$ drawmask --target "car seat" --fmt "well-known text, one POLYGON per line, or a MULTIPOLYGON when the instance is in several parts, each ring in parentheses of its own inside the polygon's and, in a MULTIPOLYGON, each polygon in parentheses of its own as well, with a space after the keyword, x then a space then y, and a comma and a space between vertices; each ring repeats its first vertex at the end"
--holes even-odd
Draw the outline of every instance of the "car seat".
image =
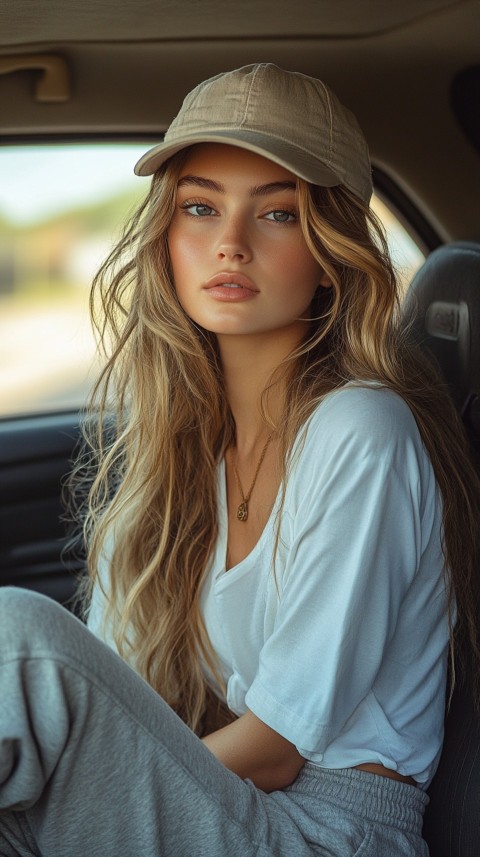
POLYGON ((437 249, 431 253, 414 278, 406 296, 404 306, 404 318, 409 327, 411 337, 432 355, 446 382, 454 402, 461 415, 472 443, 478 453, 480 445, 480 242, 452 242, 437 249))
MULTIPOLYGON (((404 317, 411 337, 434 357, 464 422, 478 462, 480 447, 480 242, 452 242, 433 251, 413 280, 405 300, 404 317)), ((424 834, 430 850, 430 857, 478 857, 480 853, 480 716, 474 709, 468 686, 457 678, 451 704, 446 716, 444 745, 437 773, 429 789, 430 803, 425 813, 424 834)))

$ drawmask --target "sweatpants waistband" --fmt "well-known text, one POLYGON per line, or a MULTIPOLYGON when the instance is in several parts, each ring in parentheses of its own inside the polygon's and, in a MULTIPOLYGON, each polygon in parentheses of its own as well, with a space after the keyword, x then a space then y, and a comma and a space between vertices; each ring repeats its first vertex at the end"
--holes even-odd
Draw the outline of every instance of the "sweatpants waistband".
POLYGON ((293 784, 283 791, 315 795, 324 800, 328 800, 347 811, 371 821, 395 827, 400 830, 421 833, 424 811, 429 802, 429 796, 418 787, 399 781, 353 768, 341 769, 325 769, 307 762, 293 784))

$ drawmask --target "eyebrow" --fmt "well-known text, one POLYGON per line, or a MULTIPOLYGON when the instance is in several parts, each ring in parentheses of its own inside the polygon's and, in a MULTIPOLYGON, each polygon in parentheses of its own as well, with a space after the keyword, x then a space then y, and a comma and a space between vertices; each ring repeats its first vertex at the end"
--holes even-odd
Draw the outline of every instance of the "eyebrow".
MULTIPOLYGON (((250 188, 250 196, 254 197, 267 195, 272 193, 281 192, 287 190, 296 190, 296 181, 278 181, 254 186, 250 188)), ((188 185, 194 185, 214 192, 225 193, 225 188, 222 184, 201 176, 191 175, 186 175, 181 178, 178 183, 178 188, 188 185)))

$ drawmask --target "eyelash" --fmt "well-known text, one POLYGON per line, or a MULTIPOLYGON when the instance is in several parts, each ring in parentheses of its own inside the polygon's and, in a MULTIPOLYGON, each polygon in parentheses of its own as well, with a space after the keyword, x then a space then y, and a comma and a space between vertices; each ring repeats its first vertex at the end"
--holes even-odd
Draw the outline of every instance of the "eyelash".
MULTIPOLYGON (((201 215, 196 215, 191 213, 188 209, 195 208, 203 208, 208 209, 212 212, 216 211, 213 207, 200 200, 188 200, 180 205, 180 209, 184 211, 187 216, 194 217, 201 217, 201 215)), ((209 214, 205 216, 210 216, 209 214)))
POLYGON ((274 209, 266 213, 265 217, 270 214, 287 214, 294 219, 282 221, 275 220, 272 218, 271 222, 277 223, 279 225, 291 225, 297 222, 298 218, 296 209, 282 208, 274 209))
MULTIPOLYGON (((288 208, 275 208, 266 212, 262 217, 280 226, 286 226, 295 224, 298 219, 297 211, 293 208, 288 208), (290 219, 283 221, 267 217, 274 214, 288 214, 290 219)), ((187 200, 180 205, 180 209, 189 217, 199 219, 203 216, 208 218, 215 212, 214 208, 201 200, 187 200), (203 208, 209 210, 209 214, 200 215, 191 213, 190 208, 203 208)))

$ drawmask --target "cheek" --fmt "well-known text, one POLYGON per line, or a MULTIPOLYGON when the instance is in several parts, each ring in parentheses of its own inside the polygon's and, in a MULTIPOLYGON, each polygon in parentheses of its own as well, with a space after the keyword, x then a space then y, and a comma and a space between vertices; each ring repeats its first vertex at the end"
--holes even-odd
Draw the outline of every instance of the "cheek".
POLYGON ((303 252, 299 254, 299 267, 302 271, 305 280, 313 284, 314 283, 318 286, 324 272, 322 267, 314 258, 307 249, 303 246, 303 252))
POLYGON ((324 271, 320 264, 309 254, 306 266, 306 280, 311 284, 311 295, 312 299, 318 288, 322 283, 322 279, 324 276, 324 271))
POLYGON ((311 306, 315 296, 321 284, 321 278, 324 270, 311 258, 304 260, 304 264, 299 266, 297 276, 300 275, 298 280, 299 286, 299 292, 305 308, 304 312, 311 306))
POLYGON ((297 287, 302 293, 305 298, 312 298, 321 282, 322 277, 324 272, 322 268, 310 254, 305 252, 305 248, 302 247, 297 253, 292 254, 288 260, 284 260, 284 266, 283 270, 289 275, 292 281, 297 283, 297 287))
POLYGON ((168 242, 169 253, 174 277, 180 272, 183 266, 183 263, 186 257, 186 244, 185 239, 174 227, 169 231, 168 242))
POLYGON ((198 241, 178 230, 171 228, 168 237, 168 246, 173 284, 179 303, 187 315, 191 316, 196 304, 192 300, 193 291, 191 287, 195 285, 195 275, 199 273, 199 264, 197 245, 198 241))
POLYGON ((172 278, 174 287, 179 301, 183 305, 181 296, 182 288, 182 284, 185 279, 186 273, 184 269, 184 252, 182 246, 182 241, 172 227, 169 232, 167 241, 172 278))
POLYGON ((196 234, 192 235, 183 231, 179 234, 174 231, 169 237, 169 249, 173 275, 175 283, 185 280, 192 284, 203 280, 209 269, 208 261, 209 255, 209 247, 206 235, 202 236, 196 234))
POLYGON ((306 283, 319 285, 323 270, 320 264, 311 254, 304 240, 300 235, 296 234, 291 241, 286 242, 283 246, 276 248, 277 252, 272 257, 273 264, 279 269, 288 272, 289 276, 306 283))

